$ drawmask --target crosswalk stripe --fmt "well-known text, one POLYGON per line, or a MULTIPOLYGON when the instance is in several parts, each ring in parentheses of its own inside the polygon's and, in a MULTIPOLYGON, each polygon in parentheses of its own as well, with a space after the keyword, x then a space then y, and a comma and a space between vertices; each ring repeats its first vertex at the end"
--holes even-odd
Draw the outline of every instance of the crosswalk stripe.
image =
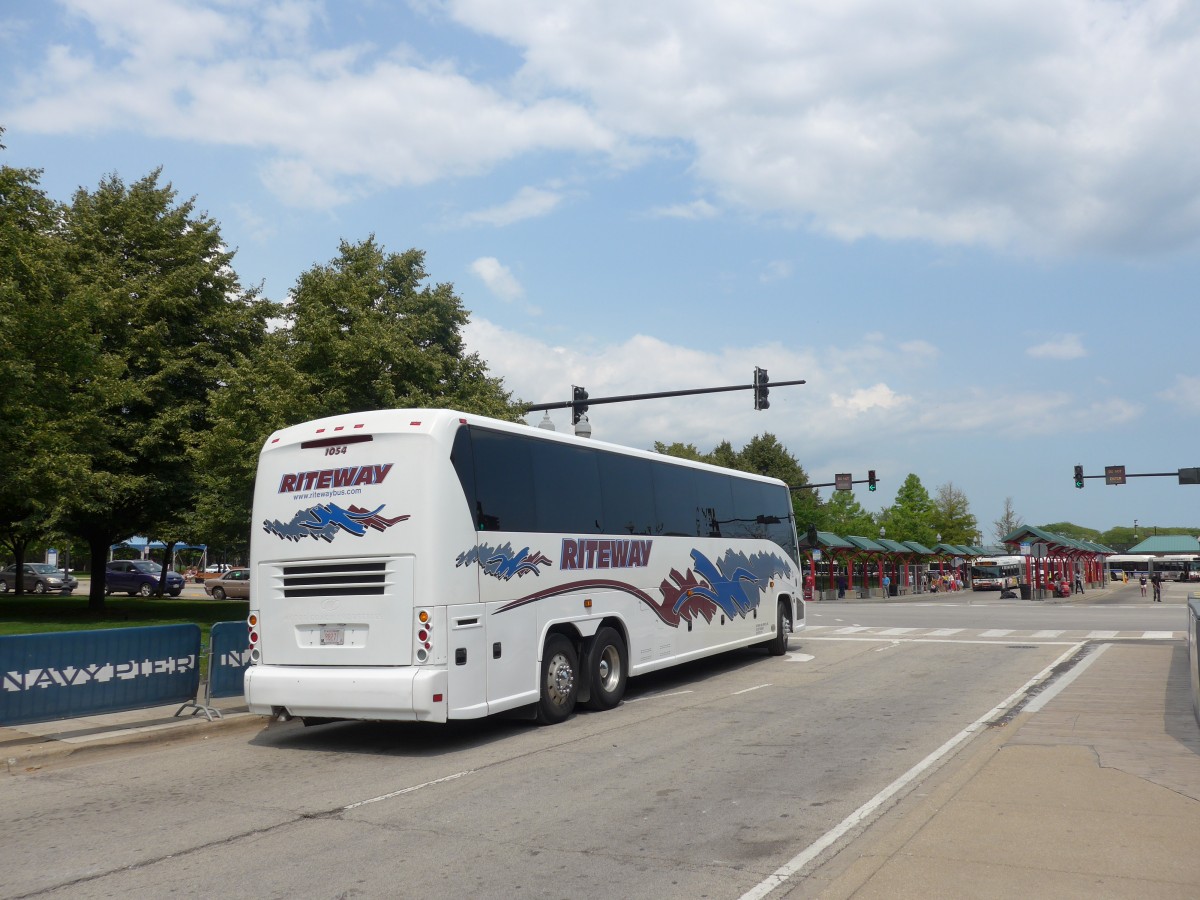
POLYGON ((848 626, 837 629, 834 633, 841 634, 851 634, 869 630, 869 626, 848 626))
POLYGON ((1172 631, 1147 631, 1143 633, 1143 638, 1148 639, 1173 639, 1176 633, 1172 631))
POLYGON ((954 635, 962 632, 965 629, 957 628, 940 628, 931 631, 928 636, 933 637, 945 637, 954 635))
POLYGON ((991 629, 981 633, 979 637, 1003 637, 1012 634, 1013 630, 997 629, 991 629))
POLYGON ((1090 631, 1086 636, 1090 639, 1104 639, 1113 638, 1117 636, 1119 632, 1106 630, 1090 631))
POLYGON ((1064 632, 1061 630, 1040 630, 1033 633, 1032 638, 1047 638, 1052 639, 1061 636, 1064 632))
POLYGON ((882 636, 893 636, 906 635, 918 630, 917 628, 907 627, 899 627, 897 628, 889 628, 878 633, 882 636))

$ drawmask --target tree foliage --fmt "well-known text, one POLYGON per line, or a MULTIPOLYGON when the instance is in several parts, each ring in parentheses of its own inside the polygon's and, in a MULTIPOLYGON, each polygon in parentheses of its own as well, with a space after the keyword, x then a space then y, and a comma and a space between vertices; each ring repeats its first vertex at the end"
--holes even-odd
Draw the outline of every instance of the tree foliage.
POLYGON ((270 306, 241 288, 215 221, 195 211, 192 199, 178 204, 171 184, 160 185, 158 170, 128 186, 115 174, 102 180, 96 191, 78 190, 65 216, 65 260, 72 279, 69 301, 75 320, 72 327, 87 331, 95 341, 90 377, 71 386, 72 414, 65 426, 72 442, 87 454, 88 464, 73 480, 72 489, 59 499, 59 521, 88 542, 94 566, 89 606, 103 608, 102 564, 109 544, 139 532, 173 540, 182 539, 194 524, 188 517, 197 500, 198 480, 192 449, 198 436, 209 430, 209 397, 232 373, 232 363, 260 342, 270 306))
POLYGON ((248 540, 255 467, 264 439, 277 429, 327 415, 388 408, 447 407, 513 421, 523 412, 477 354, 467 352, 461 332, 469 316, 450 284, 429 284, 421 250, 389 253, 371 237, 359 243, 341 242, 338 255, 327 264, 314 266, 299 277, 289 303, 278 312, 281 326, 250 352, 243 355, 225 387, 213 398, 214 424, 196 452, 206 489, 198 501, 198 516, 210 536, 233 545, 248 540))
POLYGON ((978 531, 977 520, 970 512, 969 500, 963 491, 954 486, 951 481, 938 487, 933 502, 933 513, 932 524, 936 533, 940 533, 942 542, 961 545, 970 545, 976 543, 978 531))
POLYGON ((909 473, 897 493, 894 504, 882 512, 879 518, 880 523, 886 526, 888 534, 897 540, 912 540, 929 547, 933 547, 937 530, 933 523, 934 505, 929 494, 916 474, 909 473))
POLYGON ((1023 519, 1017 514, 1013 505, 1012 497, 1005 497, 1004 506, 1001 517, 993 522, 993 536, 997 542, 1003 541, 1005 537, 1024 524, 1023 519))

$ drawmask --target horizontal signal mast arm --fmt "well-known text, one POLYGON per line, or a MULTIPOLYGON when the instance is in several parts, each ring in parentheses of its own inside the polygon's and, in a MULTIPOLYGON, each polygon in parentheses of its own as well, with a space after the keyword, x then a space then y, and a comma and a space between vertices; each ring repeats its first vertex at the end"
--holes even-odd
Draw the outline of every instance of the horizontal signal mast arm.
MULTIPOLYGON (((607 397, 589 397, 586 402, 590 405, 624 402, 701 394, 755 389, 756 385, 748 384, 705 388, 623 395, 607 397)), ((575 404, 572 400, 535 404, 525 407, 529 411, 539 411, 572 408, 575 404)), ((805 384, 807 380, 794 380, 790 381, 776 381, 768 383, 770 388, 805 384)))

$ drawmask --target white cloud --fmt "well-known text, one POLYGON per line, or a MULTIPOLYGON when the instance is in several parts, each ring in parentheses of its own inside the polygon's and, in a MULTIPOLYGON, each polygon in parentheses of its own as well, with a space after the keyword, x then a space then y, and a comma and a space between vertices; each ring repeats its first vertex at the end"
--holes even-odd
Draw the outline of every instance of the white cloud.
POLYGON ((461 23, 514 44, 526 59, 519 83, 590 98, 599 120, 627 135, 689 145, 695 154, 691 172, 728 202, 782 215, 850 240, 865 236, 1018 247, 1029 251, 1113 250, 1136 253, 1152 248, 1194 246, 1200 226, 1196 190, 1175 187, 1200 181, 1200 157, 1190 151, 1200 139, 1200 120, 1178 114, 1200 103, 1200 35, 1192 5, 1163 0, 1132 4, 1082 0, 974 0, 931 6, 869 0, 848 4, 667 0, 648 6, 639 0, 562 4, 556 0, 455 0, 448 5, 461 23))
POLYGON ((472 272, 479 277, 493 294, 507 301, 511 301, 521 298, 524 294, 524 290, 511 271, 494 257, 482 257, 475 260, 470 267, 472 272))
MULTIPOLYGON (((1200 117, 1180 114, 1200 106, 1200 33, 1193 5, 1172 0, 1118 3, 1101 0, 970 0, 931 6, 872 0, 843 4, 708 0, 579 0, 450 0, 443 6, 419 5, 420 15, 445 16, 476 32, 462 58, 427 59, 392 35, 370 32, 338 5, 295 0, 252 6, 227 1, 60 0, 101 42, 96 48, 80 28, 63 28, 41 61, 5 92, 3 118, 8 126, 50 134, 123 131, 186 142, 250 147, 267 158, 263 172, 306 166, 308 180, 325 188, 301 195, 327 205, 348 194, 483 174, 511 162, 556 153, 608 163, 604 175, 647 158, 669 159, 713 200, 656 207, 654 215, 703 219, 732 206, 852 240, 870 236, 1053 252, 1160 253, 1196 247, 1200 226, 1200 117), (520 62, 516 71, 467 54, 486 53, 491 38, 520 62)), ((536 197, 482 214, 545 214, 536 197)))
POLYGON ((548 215, 562 203, 563 195, 557 192, 527 186, 520 189, 516 195, 504 204, 465 214, 460 220, 462 224, 469 225, 477 224, 503 226, 527 219, 548 215))
POLYGON ((910 404, 912 398, 898 395, 882 382, 869 387, 857 389, 848 395, 830 394, 830 401, 833 407, 846 410, 855 415, 875 409, 891 410, 910 404))
POLYGON ((793 268, 791 263, 785 260, 775 260, 768 263, 759 277, 759 281, 763 283, 770 283, 788 279, 792 274, 793 268))
POLYGON ((1179 374, 1175 377, 1174 383, 1167 389, 1159 393, 1158 396, 1169 403, 1190 414, 1200 414, 1200 376, 1191 376, 1179 374))
POLYGON ((1086 357, 1087 353, 1078 334, 1066 334, 1057 336, 1050 340, 1027 348, 1026 353, 1030 357, 1045 359, 1070 360, 1086 357))
POLYGON ((669 205, 653 208, 650 212, 651 217, 664 218, 673 218, 687 220, 699 220, 715 218, 718 209, 704 199, 698 199, 690 203, 669 205))

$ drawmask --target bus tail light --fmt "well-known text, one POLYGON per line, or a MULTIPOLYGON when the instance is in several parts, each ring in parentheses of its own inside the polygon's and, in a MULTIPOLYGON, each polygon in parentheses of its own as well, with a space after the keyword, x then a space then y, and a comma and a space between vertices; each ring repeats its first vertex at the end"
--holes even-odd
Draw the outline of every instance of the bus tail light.
POLYGON ((417 627, 415 631, 415 659, 417 663, 426 663, 429 659, 432 648, 433 632, 433 623, 431 611, 425 609, 421 609, 416 612, 417 627))
POLYGON ((261 655, 260 643, 259 616, 258 611, 251 611, 247 617, 248 635, 248 643, 251 653, 251 662, 256 663, 260 661, 261 655))

